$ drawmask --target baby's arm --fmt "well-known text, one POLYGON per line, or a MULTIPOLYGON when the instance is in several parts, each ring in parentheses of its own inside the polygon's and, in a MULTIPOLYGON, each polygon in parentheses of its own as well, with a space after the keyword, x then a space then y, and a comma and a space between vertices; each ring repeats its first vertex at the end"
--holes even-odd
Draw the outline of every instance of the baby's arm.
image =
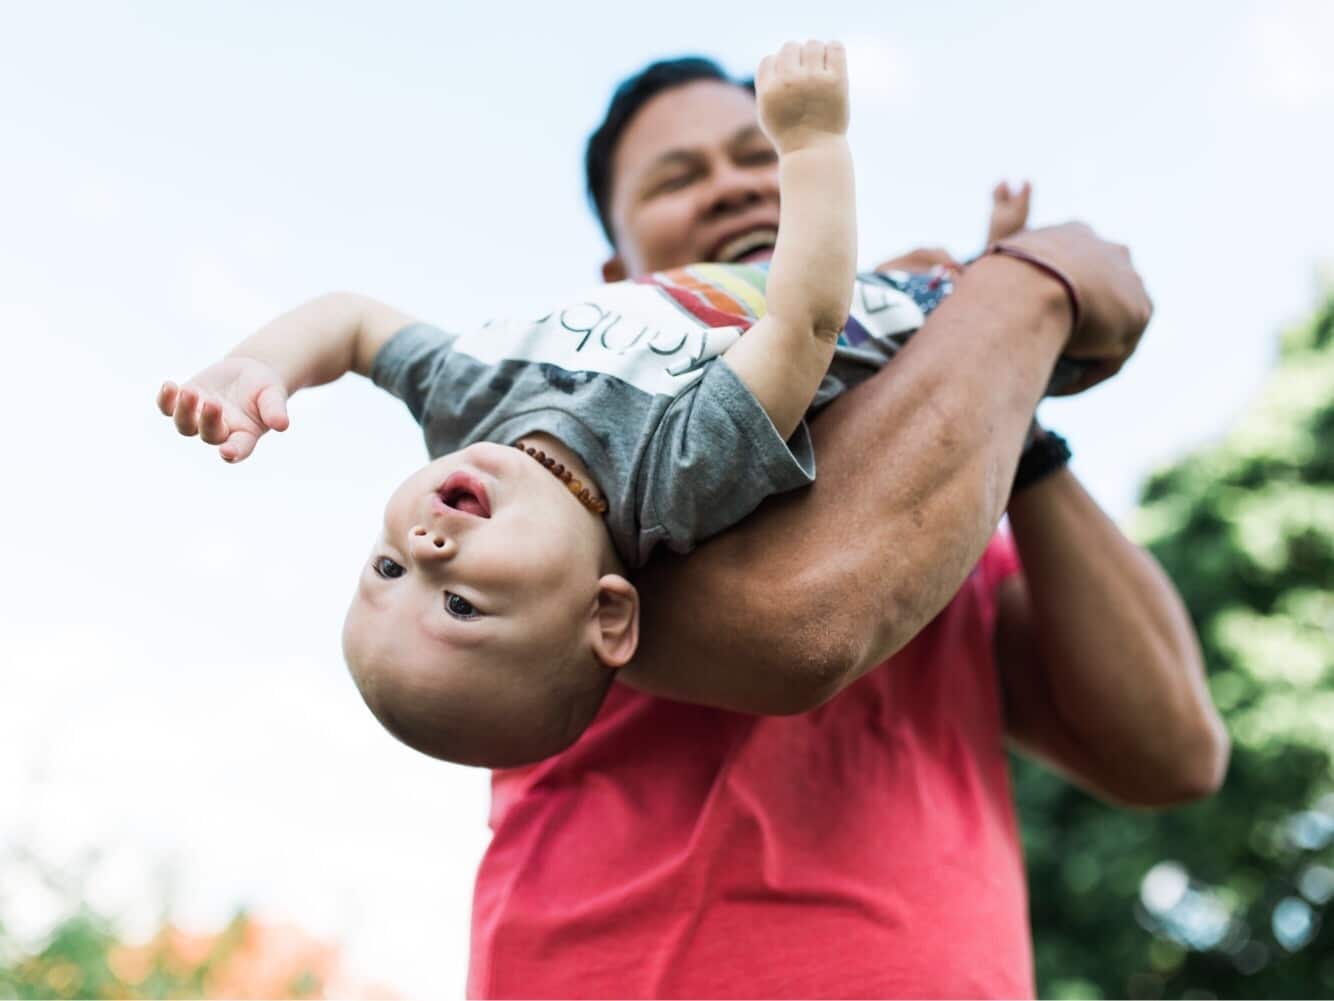
POLYGON ((165 381, 158 394, 159 410, 172 419, 181 435, 199 435, 205 443, 219 445, 222 458, 229 462, 241 461, 251 453, 258 438, 269 429, 281 431, 289 426, 285 400, 297 390, 333 382, 350 370, 367 376, 377 351, 397 331, 415 321, 411 316, 365 297, 337 292, 311 301, 277 318, 232 350, 225 358, 204 370, 180 387, 165 381))
POLYGON ((782 435, 790 436, 806 412, 827 369, 850 309, 855 273, 856 239, 853 167, 846 137, 848 118, 846 54, 839 43, 806 42, 804 46, 791 43, 761 62, 756 79, 760 123, 779 152, 780 228, 767 284, 767 313, 722 356, 756 397, 782 435))

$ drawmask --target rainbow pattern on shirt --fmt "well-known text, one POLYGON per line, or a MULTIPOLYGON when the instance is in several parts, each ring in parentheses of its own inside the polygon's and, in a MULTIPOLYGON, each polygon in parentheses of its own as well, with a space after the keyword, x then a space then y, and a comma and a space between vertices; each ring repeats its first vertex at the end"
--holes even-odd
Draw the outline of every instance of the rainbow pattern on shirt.
MULTIPOLYGON (((636 278, 636 282, 654 287, 686 314, 709 327, 738 327, 745 331, 767 312, 765 294, 768 265, 698 263, 681 268, 655 272, 636 278)), ((856 346, 868 340, 870 335, 855 317, 850 317, 837 342, 843 346, 856 346)))

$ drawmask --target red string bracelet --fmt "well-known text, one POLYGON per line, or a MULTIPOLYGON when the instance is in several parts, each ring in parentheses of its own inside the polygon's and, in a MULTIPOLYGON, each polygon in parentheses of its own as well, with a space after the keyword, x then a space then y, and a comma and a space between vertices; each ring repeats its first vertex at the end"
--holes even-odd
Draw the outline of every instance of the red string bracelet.
POLYGON ((1071 330, 1077 330, 1080 324, 1082 313, 1081 302, 1074 284, 1062 270, 1022 248, 1009 244, 999 242, 992 244, 982 255, 999 254, 1027 262, 1050 276, 1060 283, 1066 292, 1072 312, 1071 330))

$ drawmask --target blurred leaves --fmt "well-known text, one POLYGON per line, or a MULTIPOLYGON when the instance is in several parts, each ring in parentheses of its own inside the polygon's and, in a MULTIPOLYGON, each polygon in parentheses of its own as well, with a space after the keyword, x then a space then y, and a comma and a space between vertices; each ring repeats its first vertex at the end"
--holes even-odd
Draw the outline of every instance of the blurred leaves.
POLYGON ((165 918, 147 942, 125 943, 114 923, 84 903, 76 875, 55 870, 26 851, 18 851, 17 863, 57 890, 70 911, 36 943, 20 939, 4 921, 16 900, 0 895, 0 999, 69 998, 140 999, 252 998, 395 997, 393 992, 381 986, 361 983, 345 976, 337 947, 314 939, 294 926, 261 922, 241 910, 218 932, 198 934, 184 931, 165 918))
POLYGON ((0 998, 101 998, 124 999, 194 998, 323 998, 322 961, 328 961, 318 948, 305 957, 274 943, 274 931, 240 912, 219 934, 191 936, 166 923, 148 943, 132 946, 121 942, 110 922, 85 908, 58 924, 40 950, 26 955, 0 933, 0 998))
POLYGON ((1334 997, 1334 753, 1334 301, 1331 297, 1309 323, 1283 334, 1278 363, 1260 394, 1222 441, 1154 474, 1145 487, 1134 530, 1178 585, 1201 637, 1211 690, 1233 738, 1231 767, 1222 791, 1205 802, 1153 816, 1108 808, 1024 761, 1014 763, 1028 863, 1039 990, 1043 997, 1334 997))

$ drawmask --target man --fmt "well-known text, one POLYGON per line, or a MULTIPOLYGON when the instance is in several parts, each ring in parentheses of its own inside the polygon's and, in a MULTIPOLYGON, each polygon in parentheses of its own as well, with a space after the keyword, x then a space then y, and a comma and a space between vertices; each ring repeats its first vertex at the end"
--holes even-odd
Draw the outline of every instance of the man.
MULTIPOLYGON (((1045 438, 1019 459, 1032 415, 1058 354, 1092 362, 1090 382, 1113 375, 1134 349, 1151 309, 1125 251, 1074 225, 1022 234, 1012 242, 1023 257, 988 256, 975 264, 891 366, 820 413, 811 424, 820 470, 813 488, 781 497, 686 559, 662 558, 639 577, 645 615, 641 653, 613 688, 597 720, 572 749, 534 767, 494 773, 491 844, 477 877, 469 993, 478 997, 838 997, 1031 995, 1034 991, 1023 872, 1003 747, 1007 738, 1108 800, 1153 807, 1206 795, 1222 781, 1228 741, 1207 695, 1197 646, 1181 602, 1154 562, 1125 539, 1064 467, 1065 452, 1045 438), (1015 539, 991 536, 1007 510, 1015 539)), ((602 271, 608 280, 707 259, 762 253, 777 222, 775 158, 756 127, 753 96, 705 60, 654 65, 621 87, 589 149, 589 185, 615 252, 602 271)))

